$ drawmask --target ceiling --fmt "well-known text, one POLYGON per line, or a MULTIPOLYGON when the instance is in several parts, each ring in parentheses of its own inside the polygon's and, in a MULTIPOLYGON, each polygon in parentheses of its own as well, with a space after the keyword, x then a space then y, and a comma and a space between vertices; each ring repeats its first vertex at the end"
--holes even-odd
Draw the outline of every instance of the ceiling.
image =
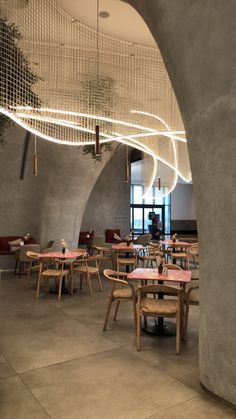
MULTIPOLYGON (((104 12, 108 12, 110 17, 104 18, 99 17, 99 30, 102 32, 121 39, 151 47, 156 47, 156 44, 147 26, 141 17, 136 11, 136 10, 129 5, 119 0, 99 0, 99 13, 104 12)), ((97 26, 97 0, 57 0, 58 4, 70 15, 91 27, 96 28, 97 26)))

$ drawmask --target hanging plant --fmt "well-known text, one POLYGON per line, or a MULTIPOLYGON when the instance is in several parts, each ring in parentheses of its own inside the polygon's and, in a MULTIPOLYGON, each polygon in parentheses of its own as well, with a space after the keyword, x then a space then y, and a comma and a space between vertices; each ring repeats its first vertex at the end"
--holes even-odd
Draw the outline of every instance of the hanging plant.
MULTIPOLYGON (((40 80, 41 78, 32 71, 28 62, 18 44, 22 37, 17 26, 13 23, 9 23, 5 18, 0 18, 0 85, 1 89, 0 104, 1 107, 12 111, 12 107, 19 106, 30 106, 38 109, 41 105, 41 102, 37 94, 32 91, 32 86, 40 80)), ((3 114, 0 114, 0 145, 6 144, 5 133, 6 128, 13 124, 12 120, 3 114)))
MULTIPOLYGON (((111 115, 111 109, 113 109, 116 100, 116 96, 114 84, 114 80, 110 77, 106 76, 100 76, 98 77, 93 77, 81 82, 80 100, 85 112, 88 112, 88 109, 92 114, 95 110, 96 113, 103 116, 110 117, 111 115)), ((100 154, 96 155, 95 149, 95 145, 87 145, 83 147, 83 153, 88 154, 96 161, 102 162, 102 153, 108 151, 112 151, 113 147, 111 141, 106 143, 100 143, 100 154)), ((108 135, 112 135, 112 130, 113 124, 108 121, 97 121, 100 128, 100 132, 104 132, 108 135)), ((95 133, 93 134, 87 134, 88 140, 95 142, 95 133)), ((87 121, 85 117, 83 120, 83 126, 86 126, 87 121)))
POLYGON ((100 153, 98 156, 95 152, 95 146, 93 145, 87 145, 83 147, 83 154, 88 154, 96 161, 101 162, 102 160, 102 154, 107 151, 112 151, 113 149, 111 142, 107 142, 109 143, 104 143, 100 144, 100 153))

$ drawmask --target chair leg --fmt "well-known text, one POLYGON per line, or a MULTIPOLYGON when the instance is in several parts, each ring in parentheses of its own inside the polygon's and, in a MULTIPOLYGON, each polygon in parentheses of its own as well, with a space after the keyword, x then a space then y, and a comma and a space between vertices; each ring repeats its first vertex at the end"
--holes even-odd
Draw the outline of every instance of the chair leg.
POLYGON ((179 354, 180 352, 180 313, 177 313, 176 326, 176 353, 179 354))
POLYGON ((116 321, 117 317, 117 315, 120 303, 120 300, 118 300, 116 306, 114 315, 113 320, 114 321, 116 321))
POLYGON ((40 280, 41 278, 40 273, 39 273, 37 281, 37 285, 36 298, 40 297, 39 296, 40 286, 40 280))
POLYGON ((98 270, 97 275, 99 287, 99 290, 101 293, 102 289, 102 285, 99 271, 98 270))
POLYGON ((16 260, 15 265, 15 270, 14 272, 16 275, 17 269, 18 262, 16 260))
POLYGON ((22 269, 22 267, 23 263, 21 262, 19 262, 19 279, 21 277, 22 269))
POLYGON ((63 278, 62 275, 59 279, 58 292, 58 300, 60 301, 61 300, 61 296, 62 282, 63 278))
POLYGON ((112 296, 111 294, 108 304, 107 311, 104 323, 103 330, 104 331, 108 330, 107 329, 107 325, 110 313, 112 303, 113 301, 112 296))
POLYGON ((141 318, 138 312, 137 316, 137 320, 136 333, 136 350, 139 351, 141 350, 141 341, 140 337, 141 333, 141 318))
POLYGON ((132 301, 133 305, 133 309, 134 321, 135 333, 137 333, 137 318, 136 307, 136 303, 135 299, 132 301))
POLYGON ((93 295, 92 288, 90 275, 91 274, 87 273, 87 281, 89 286, 90 294, 92 297, 93 295))
POLYGON ((83 281, 84 275, 85 274, 80 274, 80 290, 82 290, 83 281))
POLYGON ((184 327, 183 338, 185 341, 187 334, 188 323, 189 311, 189 305, 187 302, 186 307, 185 314, 184 323, 184 327))
POLYGON ((27 289, 28 285, 29 287, 30 280, 31 268, 33 265, 32 261, 31 263, 30 261, 28 268, 27 274, 25 279, 24 284, 25 289, 27 289))
POLYGON ((70 295, 73 295, 73 273, 72 264, 70 268, 69 281, 70 295))

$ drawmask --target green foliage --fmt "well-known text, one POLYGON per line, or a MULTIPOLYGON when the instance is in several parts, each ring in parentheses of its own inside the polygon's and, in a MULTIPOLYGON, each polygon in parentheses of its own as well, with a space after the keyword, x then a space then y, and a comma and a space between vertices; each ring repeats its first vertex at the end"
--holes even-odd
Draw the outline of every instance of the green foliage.
POLYGON ((93 145, 87 145, 83 147, 83 154, 87 154, 91 155, 92 158, 96 161, 101 162, 102 160, 102 153, 108 151, 112 151, 113 148, 111 142, 107 142, 109 143, 104 143, 100 144, 100 154, 98 155, 95 154, 95 146, 93 145))
MULTIPOLYGON (((89 110, 92 113, 96 112, 96 114, 108 117, 111 117, 111 110, 114 106, 116 102, 115 82, 111 77, 105 76, 94 77, 93 77, 81 82, 81 86, 80 97, 82 108, 84 108, 84 112, 87 113, 89 108, 89 110)), ((95 151, 95 145, 87 145, 83 147, 83 154, 89 154, 96 161, 102 162, 102 153, 109 151, 113 149, 111 142, 100 144, 100 150, 101 154, 98 156, 96 156, 95 151)), ((112 136, 112 130, 113 124, 110 122, 101 120, 96 122, 99 123, 100 131, 112 136)), ((88 139, 95 142, 95 133, 93 134, 88 134, 88 139)), ((86 125, 86 118, 82 119, 83 125, 86 125)))
POLYGON ((0 114, 0 146, 4 146, 6 144, 5 135, 5 130, 12 125, 14 125, 13 121, 8 117, 3 114, 0 114))
MULTIPOLYGON (((32 86, 41 79, 31 70, 28 60, 24 56, 23 52, 18 45, 21 35, 18 28, 14 23, 9 23, 5 18, 0 18, 0 87, 1 91, 0 100, 0 106, 11 111, 11 107, 22 105, 23 106, 31 106, 38 109, 41 105, 41 102, 38 96, 32 90, 32 86)), ((12 124, 8 117, 4 115, 0 115, 0 143, 2 146, 5 142, 4 134, 6 128, 12 124)))

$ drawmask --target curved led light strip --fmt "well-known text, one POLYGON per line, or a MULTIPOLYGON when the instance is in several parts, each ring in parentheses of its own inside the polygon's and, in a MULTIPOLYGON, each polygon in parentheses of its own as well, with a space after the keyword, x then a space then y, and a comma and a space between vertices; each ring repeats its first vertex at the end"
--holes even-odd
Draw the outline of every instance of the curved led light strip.
MULTIPOLYGON (((135 113, 144 115, 152 117, 162 123, 169 132, 171 131, 170 127, 169 126, 161 117, 157 116, 157 115, 142 111, 132 110, 131 113, 135 113)), ((169 188, 168 192, 160 196, 164 197, 168 195, 173 191, 176 186, 178 177, 176 171, 174 171, 174 177, 172 186, 169 188)), ((172 138, 171 140, 172 146, 173 146, 174 156, 174 163, 177 168, 177 155, 175 142, 172 138)), ((153 185, 155 179, 155 177, 151 186, 150 184, 149 190, 144 194, 143 199, 147 195, 153 185)))
MULTIPOLYGON (((101 140, 101 143, 112 141, 116 141, 127 145, 132 146, 140 150, 145 152, 165 164, 176 172, 181 178, 187 182, 191 180, 184 177, 177 167, 174 166, 163 158, 156 156, 150 148, 136 140, 138 138, 153 136, 158 135, 163 135, 173 140, 175 136, 168 132, 156 131, 147 133, 126 135, 121 135, 117 137, 111 137, 104 133, 100 133, 107 139, 101 140)), ((25 129, 40 137, 57 144, 69 145, 74 146, 78 146, 78 141, 63 140, 54 138, 44 134, 37 130, 29 126, 25 123, 17 116, 8 111, 7 112, 4 108, 0 108, 0 112, 4 114, 9 117, 25 129)), ((57 112, 61 114, 65 113, 72 114, 79 116, 83 115, 84 116, 91 117, 92 119, 111 120, 110 118, 100 117, 96 117, 93 115, 89 115, 80 113, 52 110, 52 114, 57 112)), ((82 143, 82 145, 93 144, 95 143, 92 141, 87 141, 82 143)), ((23 109, 34 110, 30 107, 25 107, 21 106, 16 108, 23 109)), ((24 118, 29 118, 33 115, 24 114, 24 118)), ((87 129, 77 126, 76 129, 83 130, 87 129)), ((119 121, 124 125, 125 125, 125 121, 119 121)), ((118 122, 113 119, 112 122, 118 122)), ((75 128, 75 126, 73 125, 70 127, 75 128)), ((66 122, 64 126, 68 126, 66 122)), ((112 133, 116 136, 118 134, 112 133)))
POLYGON ((171 135, 173 139, 183 142, 187 143, 187 140, 175 134, 184 134, 185 136, 185 131, 166 131, 168 132, 163 131, 159 131, 143 126, 115 119, 96 115, 77 112, 59 110, 47 108, 42 108, 36 109, 31 107, 25 106, 17 106, 12 109, 27 110, 31 110, 39 112, 44 112, 55 113, 74 116, 80 117, 84 117, 90 119, 103 121, 110 122, 116 124, 138 129, 146 131, 150 133, 153 133, 153 135, 161 135, 169 137, 171 135))

